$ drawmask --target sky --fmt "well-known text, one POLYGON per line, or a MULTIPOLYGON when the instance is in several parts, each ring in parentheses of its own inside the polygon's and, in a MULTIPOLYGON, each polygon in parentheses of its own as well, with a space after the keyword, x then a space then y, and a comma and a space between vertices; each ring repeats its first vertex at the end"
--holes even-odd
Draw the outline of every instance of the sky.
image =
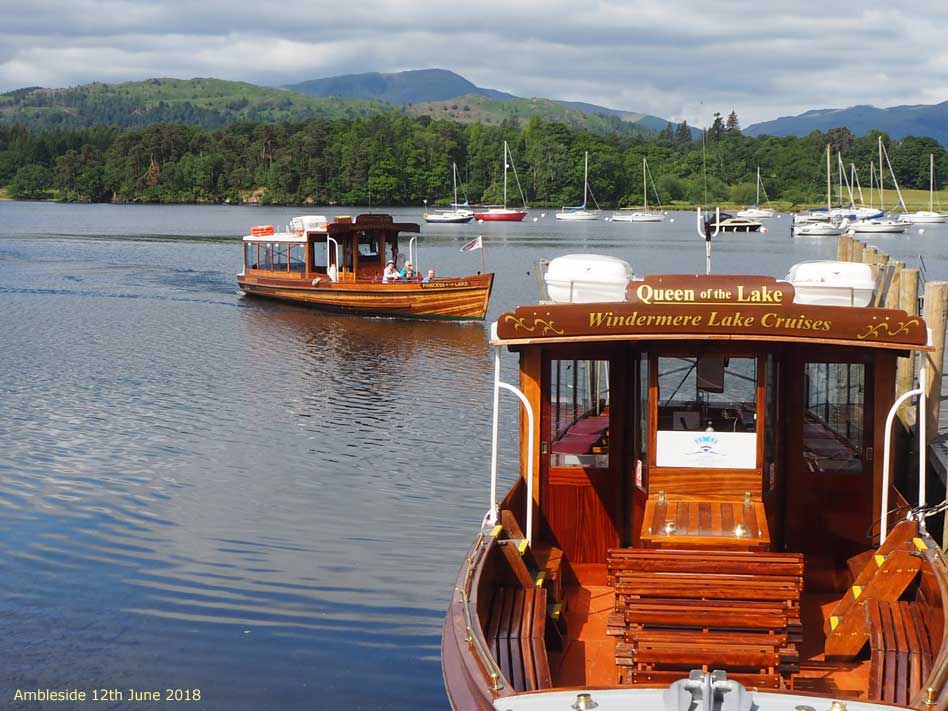
POLYGON ((708 126, 714 112, 737 113, 742 126, 808 110, 866 104, 884 107, 906 104, 933 104, 948 100, 948 3, 943 0, 836 2, 809 0, 649 0, 605 2, 545 0, 483 0, 461 3, 397 0, 311 1, 167 0, 0 0, 0 93, 28 86, 67 87, 96 81, 110 83, 160 77, 209 77, 277 86, 338 74, 449 68, 480 86, 523 96, 580 101, 649 114, 695 126, 708 126))

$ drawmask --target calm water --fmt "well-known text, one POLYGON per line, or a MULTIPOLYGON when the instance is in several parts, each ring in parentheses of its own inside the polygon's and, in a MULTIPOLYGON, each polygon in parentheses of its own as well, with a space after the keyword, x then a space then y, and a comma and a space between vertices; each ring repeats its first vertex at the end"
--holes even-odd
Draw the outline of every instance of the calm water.
MULTIPOLYGON (((284 223, 300 212, 355 213, 359 210, 213 207, 78 206, 0 202, 0 619, 0 705, 12 707, 14 689, 201 689, 201 709, 446 709, 439 662, 440 628, 457 568, 488 504, 491 362, 485 324, 392 321, 325 314, 243 298, 234 287, 240 264, 239 236, 253 224, 284 223)), ((459 246, 479 233, 485 235, 487 268, 498 273, 488 319, 535 296, 534 260, 582 250, 628 258, 639 272, 704 272, 704 250, 689 213, 662 224, 558 223, 538 209, 524 224, 424 227, 418 266, 448 276, 481 270, 480 252, 460 253, 459 246)), ((835 257, 835 239, 792 240, 784 216, 763 236, 723 236, 715 245, 715 271, 782 274, 797 260, 835 257)), ((930 279, 948 279, 948 228, 932 226, 905 236, 869 238, 869 242, 917 267, 923 254, 930 279)), ((508 480, 516 473, 510 436, 501 461, 508 480)), ((512 431, 517 409, 508 401, 501 423, 512 431)), ((157 708, 169 705, 126 701, 110 708, 157 708)), ((420 211, 396 210, 396 218, 418 221, 420 211)), ((67 708, 69 704, 25 703, 22 708, 67 708)), ((504 377, 515 380, 515 362, 507 356, 504 377)))

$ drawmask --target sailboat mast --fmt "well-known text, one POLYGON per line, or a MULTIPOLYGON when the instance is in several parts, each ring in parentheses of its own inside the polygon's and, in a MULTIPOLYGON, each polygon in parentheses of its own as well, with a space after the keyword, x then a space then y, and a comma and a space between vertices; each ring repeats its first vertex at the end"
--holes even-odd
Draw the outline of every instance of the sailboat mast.
POLYGON ((755 205, 757 207, 759 207, 759 198, 761 182, 760 177, 760 169, 758 165, 757 170, 756 196, 755 205))
POLYGON ((506 141, 504 141, 504 174, 503 197, 503 206, 506 210, 507 194, 507 168, 508 146, 506 141))
POLYGON ((643 157, 643 212, 647 212, 647 180, 646 176, 647 172, 646 163, 646 158, 643 157))
POLYGON ((827 192, 827 206, 828 214, 831 210, 831 178, 830 155, 831 148, 829 144, 827 144, 826 153, 826 170, 827 192))
POLYGON ((588 150, 585 153, 584 181, 584 190, 583 209, 585 209, 587 201, 588 181, 588 150))
POLYGON ((879 164, 880 168, 879 181, 880 203, 880 210, 884 211, 884 195, 883 186, 884 182, 883 163, 883 148, 881 134, 878 138, 879 158, 879 164))
POLYGON ((456 211, 458 205, 457 192, 457 168, 456 163, 452 163, 453 171, 453 182, 454 204, 453 206, 456 211))
POLYGON ((930 156, 930 192, 929 211, 933 213, 933 200, 934 178, 934 157, 933 152, 930 156))

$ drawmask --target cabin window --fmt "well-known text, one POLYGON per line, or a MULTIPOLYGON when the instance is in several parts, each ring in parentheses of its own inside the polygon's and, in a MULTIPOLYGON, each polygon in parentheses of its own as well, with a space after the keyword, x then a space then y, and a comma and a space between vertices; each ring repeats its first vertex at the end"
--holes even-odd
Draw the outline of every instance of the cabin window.
POLYGON ((778 364, 773 355, 768 353, 766 360, 764 377, 765 375, 764 460, 765 465, 764 470, 763 491, 770 492, 776 489, 777 446, 778 404, 777 384, 779 381, 778 364))
POLYGON ((648 435, 649 429, 648 423, 649 415, 649 379, 648 375, 649 363, 648 358, 643 355, 639 361, 639 415, 640 419, 638 429, 640 457, 639 457, 640 467, 637 467, 634 475, 636 486, 645 489, 647 484, 647 471, 649 439, 648 435))
POLYGON ((289 244, 289 271, 294 272, 301 273, 305 271, 305 244, 289 244))
POLYGON ((310 267, 311 271, 325 273, 327 268, 327 252, 326 245, 327 243, 325 239, 316 239, 311 244, 311 258, 310 267))
POLYGON ((656 466, 666 467, 750 469, 757 467, 757 359, 753 358, 716 356, 657 357, 658 399, 657 407, 658 419, 656 451, 656 466))
POLYGON ((272 270, 273 266, 273 243, 260 243, 258 251, 259 263, 259 269, 266 270, 272 270))
POLYGON ((249 269, 258 269, 257 260, 257 244, 251 242, 244 245, 245 251, 245 266, 249 269))
POLYGON ((609 361, 587 360, 551 360, 550 411, 551 466, 565 467, 576 466, 587 468, 607 468, 609 459, 610 392, 609 361))
POLYGON ((367 261, 369 262, 378 261, 379 253, 379 240, 376 234, 364 234, 359 237, 358 243, 359 257, 360 261, 367 261))
POLYGON ((805 416, 803 438, 803 461, 810 471, 825 472, 862 472, 864 465, 864 415, 865 365, 856 363, 807 363, 805 367, 805 416))
POLYGON ((278 271, 286 271, 288 266, 288 251, 289 245, 285 243, 273 243, 273 270, 278 271))

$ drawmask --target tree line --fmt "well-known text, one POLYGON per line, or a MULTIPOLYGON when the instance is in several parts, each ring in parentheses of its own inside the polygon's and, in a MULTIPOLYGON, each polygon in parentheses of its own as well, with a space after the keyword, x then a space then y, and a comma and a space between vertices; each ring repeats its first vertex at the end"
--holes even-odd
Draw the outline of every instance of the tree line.
MULTIPOLYGON (((73 130, 34 132, 22 126, 0 126, 0 184, 11 198, 30 199, 49 197, 70 201, 178 203, 350 204, 397 205, 445 204, 451 199, 451 164, 456 162, 468 198, 474 203, 498 203, 502 200, 504 140, 509 143, 517 175, 529 205, 541 206, 577 205, 583 193, 583 157, 589 152, 589 181, 592 197, 602 208, 642 204, 642 159, 646 157, 659 194, 649 193, 649 203, 678 204, 753 203, 758 165, 768 199, 790 207, 826 203, 825 145, 832 145, 835 186, 836 152, 841 152, 847 175, 854 163, 861 186, 868 190, 870 161, 878 162, 877 131, 858 138, 845 128, 795 137, 744 136, 733 111, 726 119, 717 114, 710 128, 696 136, 686 124, 671 126, 651 137, 594 133, 535 118, 522 125, 511 119, 498 125, 468 124, 392 113, 349 119, 311 119, 294 123, 243 123, 215 130, 169 123, 138 130, 98 127, 73 130)), ((929 188, 929 154, 935 154, 937 188, 948 180, 948 154, 933 138, 907 137, 897 142, 882 134, 897 179, 902 188, 929 188)), ((520 200, 511 172, 507 201, 515 205, 520 200)))

